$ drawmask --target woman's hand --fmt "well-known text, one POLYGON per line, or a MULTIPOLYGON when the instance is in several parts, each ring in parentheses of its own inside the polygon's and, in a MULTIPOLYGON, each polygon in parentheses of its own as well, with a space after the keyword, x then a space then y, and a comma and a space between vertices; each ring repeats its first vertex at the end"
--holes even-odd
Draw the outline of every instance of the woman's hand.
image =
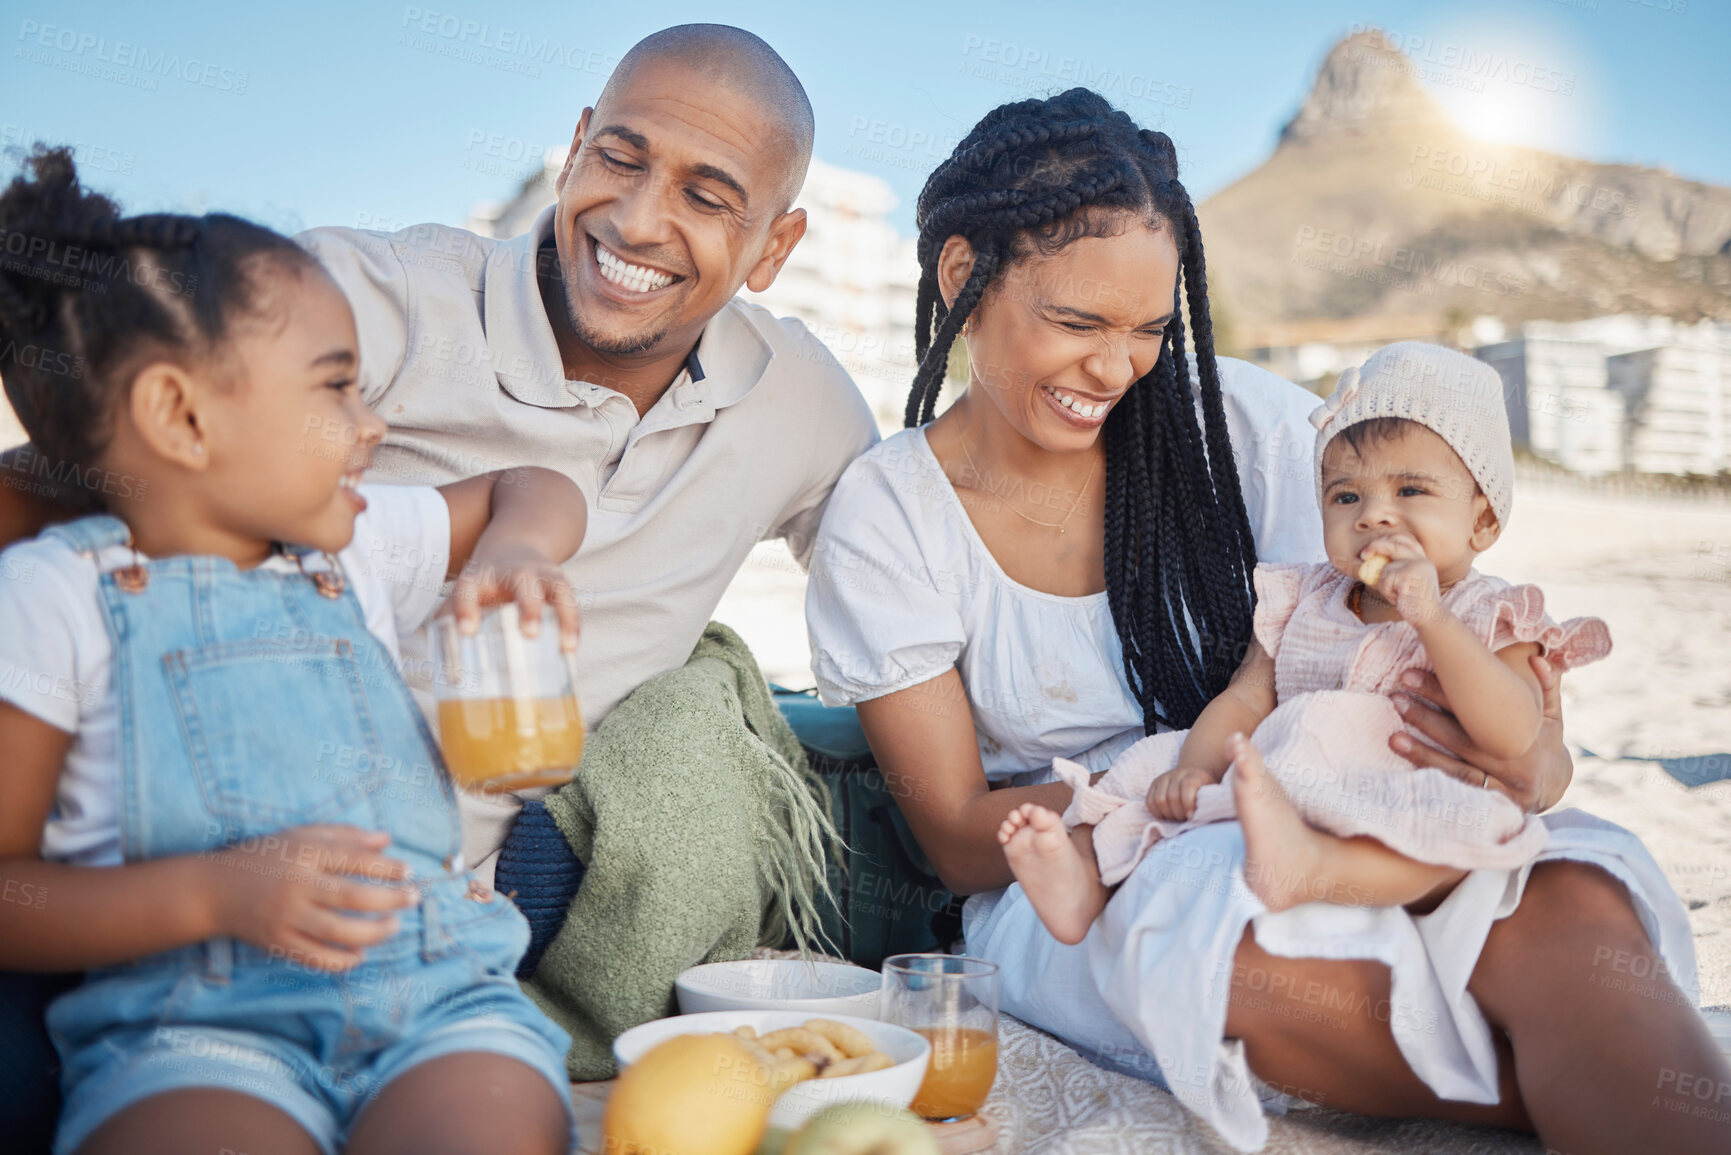
POLYGON ((394 912, 419 903, 420 895, 411 885, 401 885, 409 874, 406 863, 380 854, 389 841, 387 833, 344 825, 307 825, 243 842, 207 856, 207 875, 218 934, 239 938, 312 970, 345 971, 363 961, 365 948, 390 939, 400 927, 394 912))
POLYGON ((1529 813, 1539 813, 1556 804, 1572 779, 1572 760, 1562 738, 1560 689, 1561 675, 1542 657, 1535 655, 1529 660, 1542 692, 1542 719, 1538 737, 1527 751, 1513 758, 1496 758, 1478 749, 1449 711, 1447 697, 1434 674, 1409 672, 1402 679, 1409 692, 1393 694, 1394 704, 1409 725, 1456 755, 1452 758, 1400 732, 1390 738, 1390 747, 1416 766, 1438 768, 1470 784, 1500 790, 1529 813))
POLYGON ((575 651, 581 626, 577 598, 563 569, 531 546, 503 545, 496 549, 487 549, 484 544, 463 568, 446 603, 463 633, 473 633, 478 627, 482 607, 515 602, 519 609, 523 635, 533 637, 539 632, 544 606, 552 606, 561 632, 561 647, 567 651, 575 651))
POLYGON ((1215 777, 1203 768, 1179 766, 1160 775, 1150 786, 1146 800, 1148 808, 1157 818, 1168 821, 1185 821, 1195 813, 1197 794, 1201 787, 1215 783, 1215 777))

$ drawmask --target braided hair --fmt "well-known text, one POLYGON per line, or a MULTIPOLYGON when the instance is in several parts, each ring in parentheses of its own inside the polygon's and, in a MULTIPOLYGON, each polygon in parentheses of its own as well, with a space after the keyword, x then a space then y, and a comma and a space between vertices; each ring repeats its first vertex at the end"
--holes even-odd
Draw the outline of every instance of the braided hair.
POLYGON ((195 367, 217 357, 236 320, 261 314, 266 304, 260 262, 273 261, 296 270, 319 267, 310 255, 279 233, 231 216, 158 214, 123 217, 113 201, 80 186, 71 150, 36 145, 26 163, 32 175, 18 175, 0 195, 0 373, 7 398, 36 448, 48 458, 84 467, 93 465, 109 443, 125 384, 150 358, 195 367))
POLYGON ((1001 274, 1036 250, 1048 256, 1078 238, 1121 233, 1129 217, 1171 233, 1179 254, 1183 293, 1194 345, 1201 417, 1198 421, 1184 322, 1176 303, 1155 366, 1116 405, 1106 420, 1105 567, 1109 603, 1121 645, 1126 676, 1144 711, 1144 724, 1186 728, 1230 679, 1251 636, 1255 549, 1227 431, 1207 298, 1202 240, 1191 199, 1178 179, 1175 146, 1166 134, 1141 128, 1093 91, 1076 87, 1055 97, 1008 103, 988 113, 929 178, 917 202, 919 281, 916 305, 916 374, 905 414, 909 427, 932 420, 953 344, 963 324, 1001 274), (938 289, 938 257, 950 236, 966 238, 974 253, 973 269, 948 307, 938 289))

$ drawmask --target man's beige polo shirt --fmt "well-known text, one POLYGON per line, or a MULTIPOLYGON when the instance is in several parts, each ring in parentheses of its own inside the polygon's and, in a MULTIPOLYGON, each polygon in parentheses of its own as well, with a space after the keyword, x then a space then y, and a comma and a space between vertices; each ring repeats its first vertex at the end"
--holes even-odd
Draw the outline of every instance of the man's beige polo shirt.
POLYGON ((445 226, 422 224, 391 235, 339 228, 314 229, 298 238, 331 272, 355 311, 360 347, 360 387, 365 400, 390 426, 368 480, 437 485, 501 467, 536 465, 561 471, 578 483, 589 503, 587 538, 567 567, 583 609, 579 695, 591 727, 642 681, 684 663, 733 576, 757 541, 784 537, 803 566, 808 558, 827 496, 846 465, 877 440, 875 422, 848 374, 802 323, 734 299, 711 320, 684 371, 641 419, 626 396, 602 385, 567 380, 536 282, 536 251, 553 226, 549 207, 523 236, 497 241, 445 226))

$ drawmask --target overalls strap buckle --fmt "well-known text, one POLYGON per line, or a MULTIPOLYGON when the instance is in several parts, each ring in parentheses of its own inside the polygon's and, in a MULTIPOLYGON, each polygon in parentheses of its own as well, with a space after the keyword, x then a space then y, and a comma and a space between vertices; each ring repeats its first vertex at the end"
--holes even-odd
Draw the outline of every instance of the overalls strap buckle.
MULTIPOLYGON (((122 520, 109 514, 99 514, 78 519, 72 522, 54 526, 44 531, 44 535, 63 541, 78 553, 94 560, 101 550, 114 546, 132 546, 132 531, 122 520)), ((117 568, 111 573, 116 587, 124 593, 135 594, 143 591, 149 583, 149 572, 133 546, 134 557, 131 564, 117 568)))
POLYGON ((304 560, 310 553, 317 552, 307 547, 287 545, 279 545, 279 549, 286 555, 293 557, 302 575, 311 578, 317 591, 321 596, 332 599, 340 598, 347 588, 347 581, 338 558, 327 551, 323 553, 327 569, 307 573, 304 560))

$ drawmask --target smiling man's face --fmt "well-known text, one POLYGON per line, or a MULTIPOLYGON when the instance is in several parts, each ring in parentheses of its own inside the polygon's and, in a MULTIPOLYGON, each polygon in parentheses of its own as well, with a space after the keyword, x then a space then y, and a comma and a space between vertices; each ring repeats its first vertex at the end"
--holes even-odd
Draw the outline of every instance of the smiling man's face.
POLYGON ((570 329, 583 344, 608 361, 634 362, 685 354, 696 342, 706 324, 744 284, 758 291, 767 288, 806 227, 803 210, 786 211, 804 161, 791 135, 764 104, 669 58, 640 62, 623 84, 611 85, 595 109, 583 112, 572 153, 559 179, 555 235, 570 329))

